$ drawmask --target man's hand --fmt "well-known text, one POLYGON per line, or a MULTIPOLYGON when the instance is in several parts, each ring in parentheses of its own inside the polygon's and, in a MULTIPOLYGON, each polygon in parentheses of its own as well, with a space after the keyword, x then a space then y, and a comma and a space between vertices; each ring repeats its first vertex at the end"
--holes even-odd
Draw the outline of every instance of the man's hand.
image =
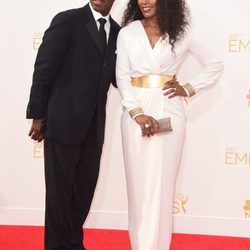
POLYGON ((42 129, 44 125, 44 123, 43 119, 34 119, 32 123, 31 128, 29 134, 30 137, 34 140, 40 142, 43 140, 44 136, 42 133, 42 129))
POLYGON ((157 122, 153 117, 145 115, 140 115, 135 118, 134 118, 136 122, 140 125, 142 132, 142 136, 148 136, 148 137, 152 136, 159 131, 159 127, 157 122))

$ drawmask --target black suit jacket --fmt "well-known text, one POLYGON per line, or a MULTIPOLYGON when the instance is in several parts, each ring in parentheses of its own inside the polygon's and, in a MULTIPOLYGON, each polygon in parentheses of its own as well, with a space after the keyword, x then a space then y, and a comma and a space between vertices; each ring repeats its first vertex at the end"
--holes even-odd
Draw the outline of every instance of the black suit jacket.
POLYGON ((39 49, 35 65, 29 103, 27 109, 27 119, 46 119, 46 129, 45 136, 51 139, 67 144, 80 144, 84 139, 94 115, 97 114, 97 125, 96 138, 101 146, 104 139, 105 115, 105 109, 108 90, 111 82, 115 85, 116 41, 120 27, 112 18, 110 19, 111 25, 108 46, 105 55, 102 52, 97 26, 88 4, 82 8, 70 10, 62 12, 55 16, 44 35, 43 41, 39 49))

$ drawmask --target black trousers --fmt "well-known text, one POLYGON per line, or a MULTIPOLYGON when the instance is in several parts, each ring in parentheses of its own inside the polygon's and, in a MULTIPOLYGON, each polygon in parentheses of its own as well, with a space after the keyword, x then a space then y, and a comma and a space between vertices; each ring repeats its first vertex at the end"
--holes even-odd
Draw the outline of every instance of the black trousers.
POLYGON ((45 250, 80 250, 84 249, 82 242, 83 238, 83 231, 82 226, 89 212, 99 173, 99 166, 102 148, 97 144, 96 133, 96 119, 94 119, 90 127, 87 135, 81 145, 65 145, 48 139, 44 139, 45 162, 46 203, 45 214, 45 250))

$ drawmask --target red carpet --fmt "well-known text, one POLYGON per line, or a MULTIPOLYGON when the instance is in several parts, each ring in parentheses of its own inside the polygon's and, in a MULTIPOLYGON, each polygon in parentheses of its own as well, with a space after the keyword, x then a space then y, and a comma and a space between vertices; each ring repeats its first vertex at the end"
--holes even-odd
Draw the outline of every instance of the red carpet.
MULTIPOLYGON (((250 250, 250 238, 217 237, 215 236, 188 235, 180 234, 174 234, 171 250, 250 250)), ((0 250, 43 250, 43 227, 13 226, 0 226, 0 250)), ((130 250, 128 235, 127 231, 105 230, 100 230, 89 229, 85 230, 85 244, 88 250, 130 250)))

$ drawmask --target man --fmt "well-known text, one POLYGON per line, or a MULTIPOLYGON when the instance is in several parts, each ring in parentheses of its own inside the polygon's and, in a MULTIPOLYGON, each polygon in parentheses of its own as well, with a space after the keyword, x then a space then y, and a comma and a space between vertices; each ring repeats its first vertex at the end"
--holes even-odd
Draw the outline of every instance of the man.
POLYGON ((29 134, 33 140, 41 142, 44 137, 45 163, 46 201, 45 222, 45 250, 80 250, 85 249, 82 242, 83 236, 82 226, 88 214, 98 178, 100 157, 104 138, 105 116, 105 108, 108 90, 111 82, 115 85, 116 40, 120 27, 109 15, 114 0, 90 0, 90 3, 82 8, 67 11, 57 14, 45 34, 36 59, 29 104, 27 110, 27 119, 34 119, 29 134))

